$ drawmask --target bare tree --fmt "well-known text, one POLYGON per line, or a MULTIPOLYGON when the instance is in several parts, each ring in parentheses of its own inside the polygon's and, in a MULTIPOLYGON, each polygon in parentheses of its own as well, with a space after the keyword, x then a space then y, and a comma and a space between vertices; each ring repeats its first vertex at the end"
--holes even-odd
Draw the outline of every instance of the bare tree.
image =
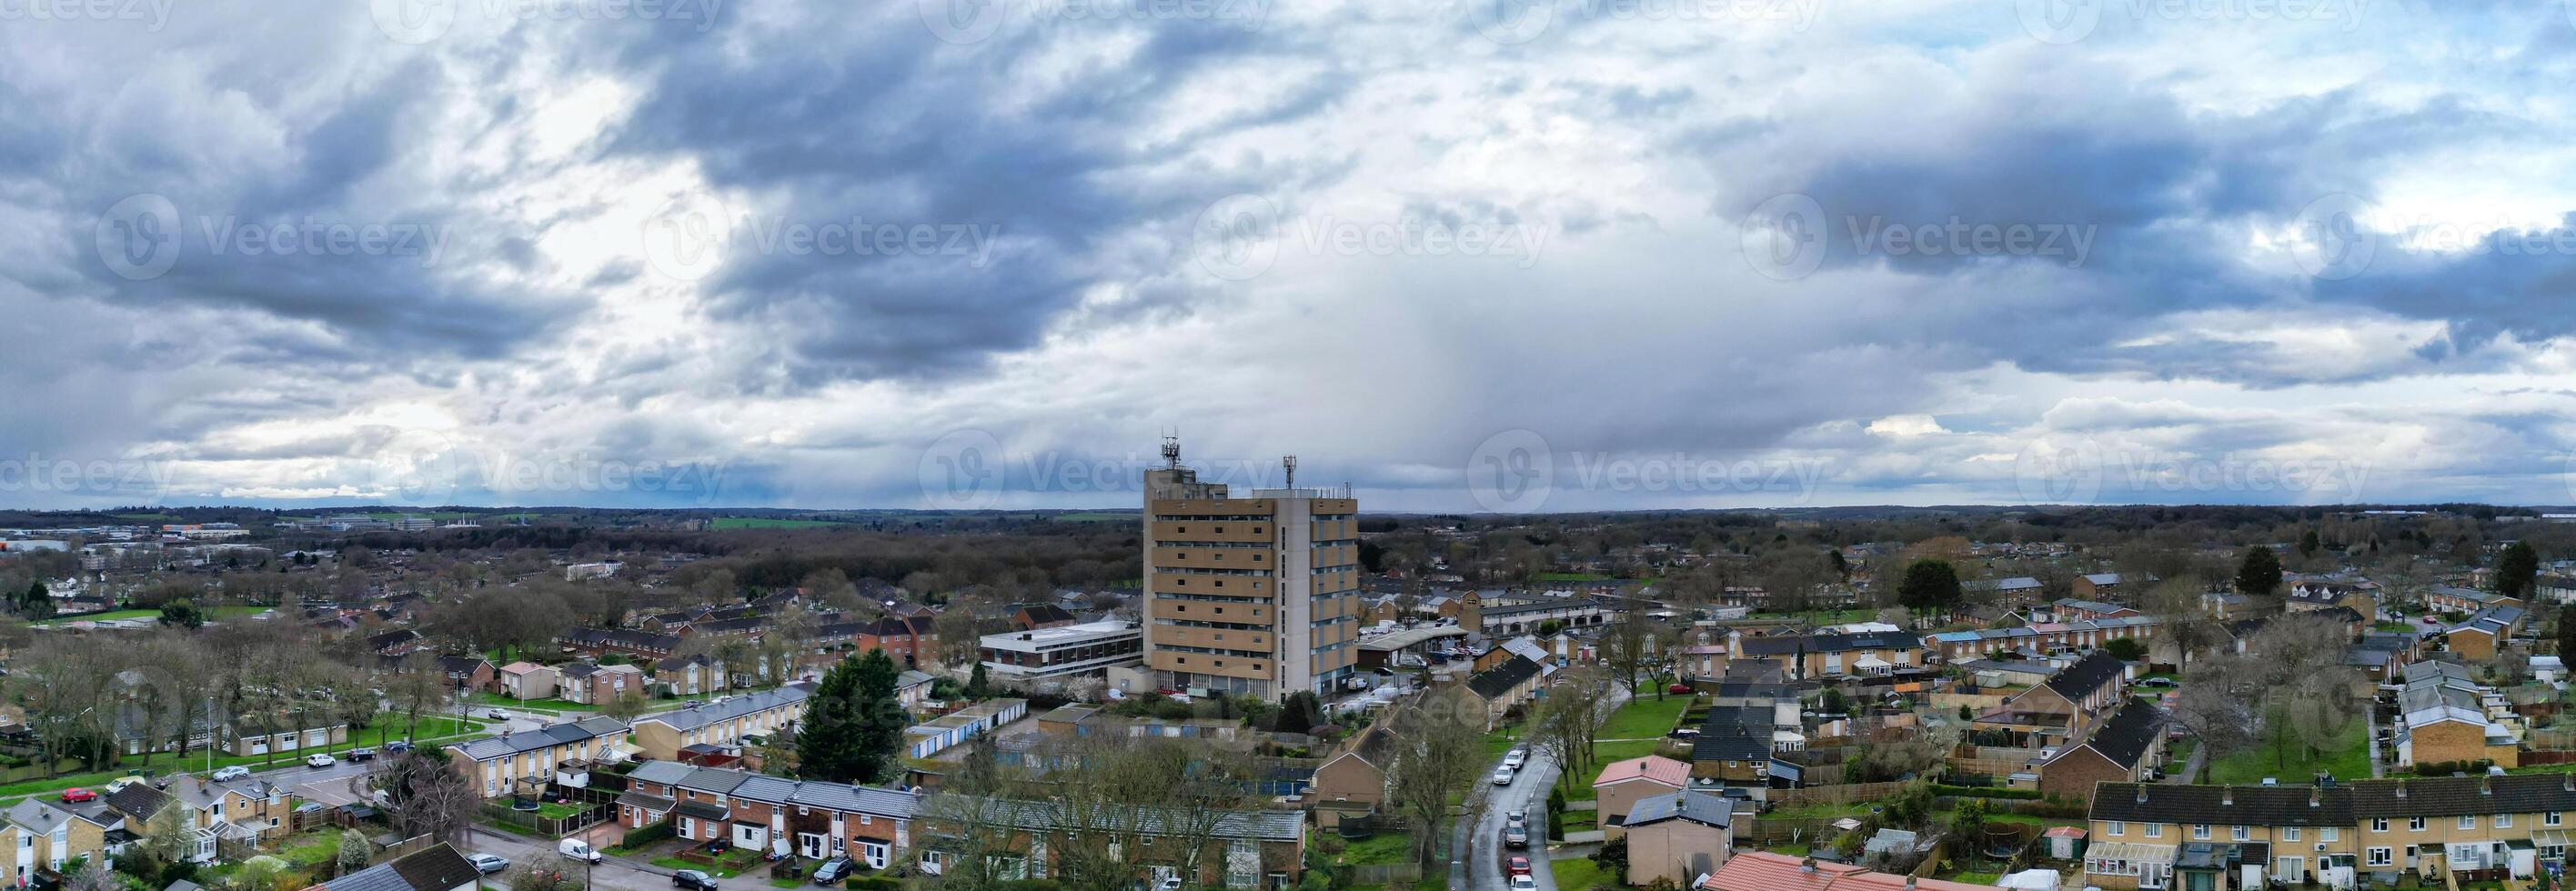
POLYGON ((1465 701, 1463 693, 1455 687, 1428 693, 1399 709, 1388 725, 1395 738, 1395 755, 1387 771, 1388 801, 1412 823, 1415 859, 1426 871, 1434 867, 1439 837, 1446 832, 1453 797, 1464 793, 1485 767, 1481 740, 1482 704, 1465 701))

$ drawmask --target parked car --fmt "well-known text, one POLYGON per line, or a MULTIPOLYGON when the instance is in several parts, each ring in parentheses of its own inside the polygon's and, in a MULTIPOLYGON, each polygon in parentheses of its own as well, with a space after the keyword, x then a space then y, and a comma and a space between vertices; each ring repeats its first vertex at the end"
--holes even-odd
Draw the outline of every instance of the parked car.
POLYGON ((1510 827, 1504 831, 1504 842, 1507 848, 1520 849, 1528 847, 1528 828, 1524 826, 1510 827))
POLYGON ((486 875, 496 874, 504 871, 510 867, 510 860, 493 854, 471 854, 467 859, 472 863, 479 873, 486 875))
POLYGON ((486 711, 483 716, 492 720, 501 720, 505 721, 511 719, 511 713, 504 709, 498 708, 491 708, 486 711))
POLYGON ((350 749, 346 754, 349 761, 362 763, 373 760, 377 754, 375 749, 368 747, 350 749))
POLYGON ((1507 827, 1527 827, 1527 812, 1520 810, 1511 810, 1506 812, 1507 827))
POLYGON ((100 796, 94 791, 84 787, 73 787, 63 791, 60 796, 60 801, 73 803, 94 801, 100 796))
POLYGON ((1507 786, 1512 782, 1515 776, 1515 772, 1509 768, 1498 768, 1491 777, 1492 785, 1507 786))
POLYGON ((1700 732, 1700 728, 1694 727, 1680 727, 1670 732, 1667 736, 1677 739, 1694 739, 1700 732))
POLYGON ((211 779, 218 782, 242 779, 249 777, 252 773, 248 767, 241 765, 233 765, 217 769, 209 775, 211 779))
POLYGON ((835 856, 826 860, 813 871, 811 878, 816 885, 831 885, 846 879, 851 871, 853 864, 847 856, 835 856))
POLYGON ((604 859, 603 855, 593 849, 584 841, 574 838, 565 838, 558 841, 558 853, 572 860, 596 864, 604 859))
POLYGON ((405 740, 395 740, 387 743, 384 747, 386 753, 398 753, 411 751, 414 747, 413 743, 405 740))
POLYGON ((718 884, 714 877, 702 871, 686 869, 674 871, 672 883, 674 887, 693 889, 693 891, 718 891, 718 884))
POLYGON ((303 760, 308 767, 323 768, 332 766, 337 763, 337 759, 330 755, 323 753, 317 753, 306 756, 303 760))
POLYGON ((1504 767, 1516 771, 1520 769, 1526 764, 1527 754, 1524 749, 1514 748, 1505 755, 1502 763, 1504 767))
POLYGON ((1177 875, 1164 877, 1157 885, 1157 891, 1180 891, 1183 882, 1177 875))
POLYGON ((1536 891, 1537 885, 1533 876, 1525 874, 1511 877, 1509 888, 1513 891, 1536 891))
POLYGON ((1666 693, 1677 694, 1688 694, 1694 692, 1692 687, 1688 684, 1684 683, 1672 683, 1666 689, 1666 693))
POLYGON ((1515 856, 1510 858, 1507 863, 1508 874, 1514 876, 1531 874, 1531 862, 1526 856, 1515 856))

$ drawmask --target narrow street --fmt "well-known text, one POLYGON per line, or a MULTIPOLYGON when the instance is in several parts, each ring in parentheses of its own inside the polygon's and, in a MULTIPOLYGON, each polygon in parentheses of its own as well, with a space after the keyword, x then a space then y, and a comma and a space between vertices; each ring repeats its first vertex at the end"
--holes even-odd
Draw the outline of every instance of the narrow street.
MULTIPOLYGON (((642 891, 671 888, 671 870, 617 857, 609 857, 590 869, 589 887, 642 891)), ((539 855, 551 855, 554 850, 552 842, 505 833, 478 826, 470 830, 465 841, 466 852, 492 854, 508 859, 515 865, 539 855)), ((767 886, 767 881, 748 877, 720 880, 720 884, 725 888, 767 886)), ((505 874, 486 877, 483 884, 488 887, 506 890, 505 874)))

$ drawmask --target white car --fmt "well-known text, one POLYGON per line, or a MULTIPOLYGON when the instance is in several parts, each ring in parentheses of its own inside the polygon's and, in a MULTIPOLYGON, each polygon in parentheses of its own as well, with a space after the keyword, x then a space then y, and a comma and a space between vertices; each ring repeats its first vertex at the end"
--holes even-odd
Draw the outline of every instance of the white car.
POLYGON ((1515 747, 1505 755, 1502 763, 1506 768, 1517 771, 1525 765, 1527 757, 1526 751, 1515 747))
POLYGON ((246 766, 234 765, 218 769, 209 775, 213 781, 228 781, 246 778, 250 776, 251 772, 246 766))
POLYGON ((317 753, 305 757, 304 762, 307 766, 317 768, 331 767, 338 762, 332 755, 317 753))
POLYGON ((1509 786, 1517 774, 1509 768, 1502 768, 1495 771, 1491 779, 1493 785, 1500 786, 1509 786))
POLYGON ((1526 874, 1511 876, 1509 888, 1513 891, 1535 891, 1537 885, 1533 876, 1526 874))

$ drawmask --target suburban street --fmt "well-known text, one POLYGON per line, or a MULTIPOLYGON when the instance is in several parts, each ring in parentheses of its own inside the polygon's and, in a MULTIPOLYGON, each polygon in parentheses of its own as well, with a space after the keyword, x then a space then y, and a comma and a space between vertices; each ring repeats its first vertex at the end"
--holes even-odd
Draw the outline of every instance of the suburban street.
MULTIPOLYGON (((671 888, 670 870, 612 857, 604 860, 590 870, 589 883, 591 887, 640 891, 671 888)), ((498 855, 516 864, 527 862, 531 857, 553 853, 553 842, 509 834, 477 826, 468 831, 464 847, 467 852, 498 855)), ((767 884, 766 880, 747 877, 720 880, 723 887, 750 887, 767 884)), ((486 877, 483 883, 487 887, 507 890, 503 874, 486 877)))
MULTIPOLYGON (((1469 834, 1468 869, 1469 887, 1477 889, 1508 889, 1509 883, 1504 864, 1513 856, 1528 856, 1537 886, 1542 891, 1556 891, 1547 851, 1545 806, 1549 791, 1561 768, 1544 753, 1523 743, 1528 755, 1525 765, 1509 786, 1490 787, 1490 774, 1502 766, 1501 758, 1486 766, 1476 782, 1488 784, 1489 799, 1479 823, 1469 834), (1529 815, 1532 841, 1527 849, 1508 849, 1502 838, 1508 812, 1518 810, 1529 815)), ((1624 691, 1614 691, 1613 709, 1625 705, 1632 696, 1624 691)))

